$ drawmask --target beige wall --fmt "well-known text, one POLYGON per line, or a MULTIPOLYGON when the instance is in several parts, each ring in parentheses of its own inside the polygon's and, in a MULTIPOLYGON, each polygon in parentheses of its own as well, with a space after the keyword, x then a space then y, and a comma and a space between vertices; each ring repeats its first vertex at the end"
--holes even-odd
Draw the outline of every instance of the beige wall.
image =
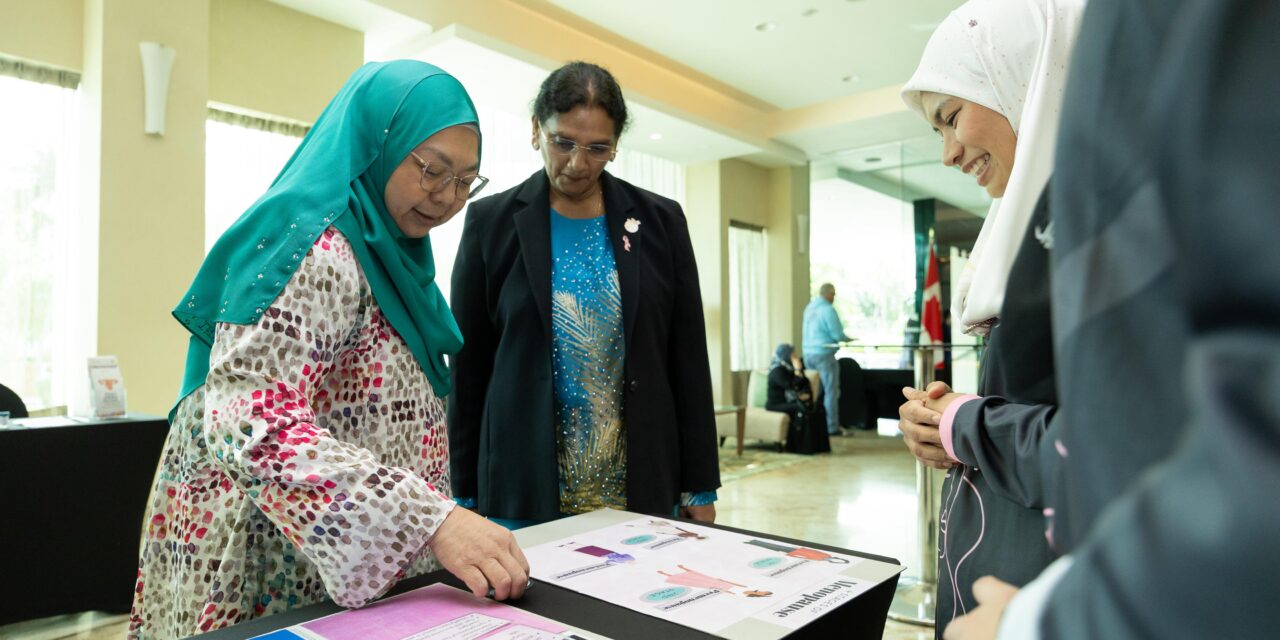
POLYGON ((808 254, 798 254, 798 229, 795 216, 809 214, 809 172, 807 166, 767 169, 739 160, 732 159, 687 167, 686 196, 691 236, 697 257, 707 328, 709 355, 715 401, 723 405, 741 401, 746 383, 730 371, 730 353, 726 347, 729 335, 729 317, 725 312, 729 304, 728 231, 731 221, 737 221, 764 228, 766 235, 769 271, 768 285, 771 304, 768 317, 770 342, 800 342, 802 308, 807 301, 809 286, 808 254))
POLYGON ((363 63, 364 34, 263 0, 210 0, 209 39, 209 100, 304 122, 313 122, 351 73, 363 63))
MULTIPOLYGON (((312 123, 343 82, 363 62, 364 34, 264 0, 203 0, 195 4, 175 0, 171 3, 188 14, 197 6, 208 6, 208 52, 209 100, 259 112, 312 123)), ((0 0, 0 53, 81 72, 84 65, 84 29, 86 0, 0 0)), ((137 16, 135 9, 123 8, 137 16)))
POLYGON ((686 173, 686 213, 699 274, 699 284, 702 297, 714 397, 717 404, 728 404, 731 398, 727 394, 729 375, 729 351, 725 348, 728 338, 728 317, 725 313, 728 291, 728 281, 721 276, 727 273, 727 224, 723 219, 720 187, 722 167, 720 161, 688 166, 686 173))
POLYGON ((11 55, 67 69, 79 71, 83 63, 82 37, 84 18, 84 0, 0 0, 0 52, 11 55))
POLYGON ((171 407, 180 383, 187 336, 170 315, 203 258, 204 240, 205 126, 209 101, 303 121, 313 121, 349 74, 363 62, 363 34, 262 0, 0 0, 0 52, 82 72, 82 166, 80 182, 83 211, 97 211, 97 354, 117 354, 128 386, 130 410, 162 414, 171 407), (168 97, 166 132, 163 136, 144 135, 142 74, 138 42, 157 41, 176 49, 168 97))
POLYGON ((799 253, 800 241, 797 215, 809 216, 810 177, 808 166, 800 167, 784 167, 769 170, 769 207, 767 228, 769 241, 768 254, 770 269, 768 283, 772 302, 769 311, 769 332, 771 343, 789 342, 797 347, 801 346, 803 310, 809 299, 810 282, 809 255, 799 253))
POLYGON ((771 203, 769 199, 770 185, 768 169, 740 160, 731 159, 721 161, 721 193, 722 209, 726 215, 726 229, 729 220, 734 220, 758 227, 768 227, 771 203))
POLYGON ((208 96, 208 0, 86 0, 85 9, 84 91, 88 100, 99 108, 89 115, 85 172, 96 177, 97 193, 85 193, 87 203, 99 211, 98 353, 118 355, 128 389, 131 410, 165 414, 174 400, 182 372, 184 331, 169 315, 200 262, 203 253, 204 135, 208 96), (168 96, 166 132, 162 137, 143 133, 143 87, 138 42, 160 41, 177 51, 168 96))

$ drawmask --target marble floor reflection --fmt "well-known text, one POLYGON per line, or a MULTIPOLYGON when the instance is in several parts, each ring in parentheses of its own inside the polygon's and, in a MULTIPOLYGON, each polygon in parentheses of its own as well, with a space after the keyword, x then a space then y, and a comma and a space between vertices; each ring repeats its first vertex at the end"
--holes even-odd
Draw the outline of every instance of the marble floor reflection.
MULTIPOLYGON (((832 454, 817 456, 811 461, 774 471, 747 477, 724 486, 719 493, 717 523, 827 544, 894 558, 907 567, 905 576, 919 576, 915 465, 900 438, 856 431, 849 436, 832 439, 832 454)), ((889 621, 883 637, 888 640, 933 640, 933 629, 889 621)), ((734 455, 732 439, 721 450, 721 455, 734 455)))

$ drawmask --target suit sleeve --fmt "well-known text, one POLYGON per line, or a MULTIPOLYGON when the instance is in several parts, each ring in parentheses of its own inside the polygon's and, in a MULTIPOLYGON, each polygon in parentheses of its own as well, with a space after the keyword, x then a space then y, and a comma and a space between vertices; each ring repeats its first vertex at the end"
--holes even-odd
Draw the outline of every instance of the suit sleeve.
MULTIPOLYGON (((1280 550, 1275 537, 1280 530, 1280 284, 1280 254, 1274 246, 1280 227, 1274 206, 1280 199, 1276 150, 1280 145, 1280 121, 1274 112, 1280 93, 1271 63, 1280 55, 1280 3, 1260 0, 1221 0, 1211 3, 1189 3, 1178 18, 1185 39, 1165 48, 1176 53, 1155 101, 1167 115, 1152 125, 1153 135, 1165 135, 1157 177, 1164 203, 1163 217, 1176 245, 1174 272, 1191 330, 1182 375, 1154 372, 1143 388, 1183 394, 1187 405, 1185 430, 1173 455, 1149 468, 1134 486, 1106 508, 1055 590, 1041 621, 1043 635, 1052 638, 1272 638, 1280 627, 1280 608, 1274 606, 1280 550)), ((1140 401, 1161 402, 1159 393, 1140 401)))
POLYGON ((1044 495, 1041 480, 1043 476, 1040 444, 1050 429, 1057 406, 1012 403, 998 396, 987 396, 964 404, 957 410, 951 430, 953 450, 957 459, 965 464, 981 469, 985 481, 996 493, 1013 502, 1029 508, 1044 508, 1044 495))
POLYGON ((1280 511, 1275 502, 1280 485, 1280 332, 1222 328, 1201 337, 1190 351, 1188 399, 1193 417, 1187 435, 1175 456, 1149 470, 1136 487, 1110 505, 1075 556, 1077 560, 1058 585, 1042 621, 1045 638, 1084 638, 1108 637, 1158 638, 1267 637, 1280 627, 1280 612, 1268 602, 1275 588, 1275 567, 1280 566, 1280 549, 1274 539, 1280 528, 1280 511))
POLYGON ((451 280, 451 307, 464 338, 464 346, 454 358, 452 371, 453 389, 448 408, 448 417, 452 482, 455 496, 473 499, 478 495, 479 449, 485 401, 495 359, 496 339, 488 308, 486 272, 480 248, 484 233, 480 215, 474 209, 467 214, 451 280))
POLYGON ((713 398, 703 310, 697 269, 685 215, 677 206, 669 237, 672 247, 675 276, 674 303, 668 345, 669 378, 672 386, 681 446, 681 492, 711 491, 719 487, 718 445, 714 420, 713 398))

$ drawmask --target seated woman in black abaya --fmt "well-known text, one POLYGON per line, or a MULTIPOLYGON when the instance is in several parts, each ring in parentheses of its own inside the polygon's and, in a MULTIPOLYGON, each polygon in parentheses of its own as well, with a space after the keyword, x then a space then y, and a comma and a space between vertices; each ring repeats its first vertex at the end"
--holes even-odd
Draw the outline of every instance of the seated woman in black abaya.
POLYGON ((803 363, 791 344, 782 343, 776 349, 768 379, 766 410, 784 412, 790 416, 786 445, 787 450, 794 453, 809 454, 829 452, 830 446, 821 405, 815 401, 809 379, 805 374, 803 363))

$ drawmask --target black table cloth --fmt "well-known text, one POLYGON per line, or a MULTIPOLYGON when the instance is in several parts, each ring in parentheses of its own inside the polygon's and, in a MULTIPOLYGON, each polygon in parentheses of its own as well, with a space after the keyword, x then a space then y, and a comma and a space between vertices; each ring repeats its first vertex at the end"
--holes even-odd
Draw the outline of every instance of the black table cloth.
POLYGON ((0 583, 0 624, 83 611, 126 613, 130 609, 137 573, 138 551, 147 499, 169 426, 165 418, 133 414, 123 419, 83 423, 66 420, 64 425, 0 430, 0 483, 5 495, 0 513, 0 547, 4 554, 0 583))

